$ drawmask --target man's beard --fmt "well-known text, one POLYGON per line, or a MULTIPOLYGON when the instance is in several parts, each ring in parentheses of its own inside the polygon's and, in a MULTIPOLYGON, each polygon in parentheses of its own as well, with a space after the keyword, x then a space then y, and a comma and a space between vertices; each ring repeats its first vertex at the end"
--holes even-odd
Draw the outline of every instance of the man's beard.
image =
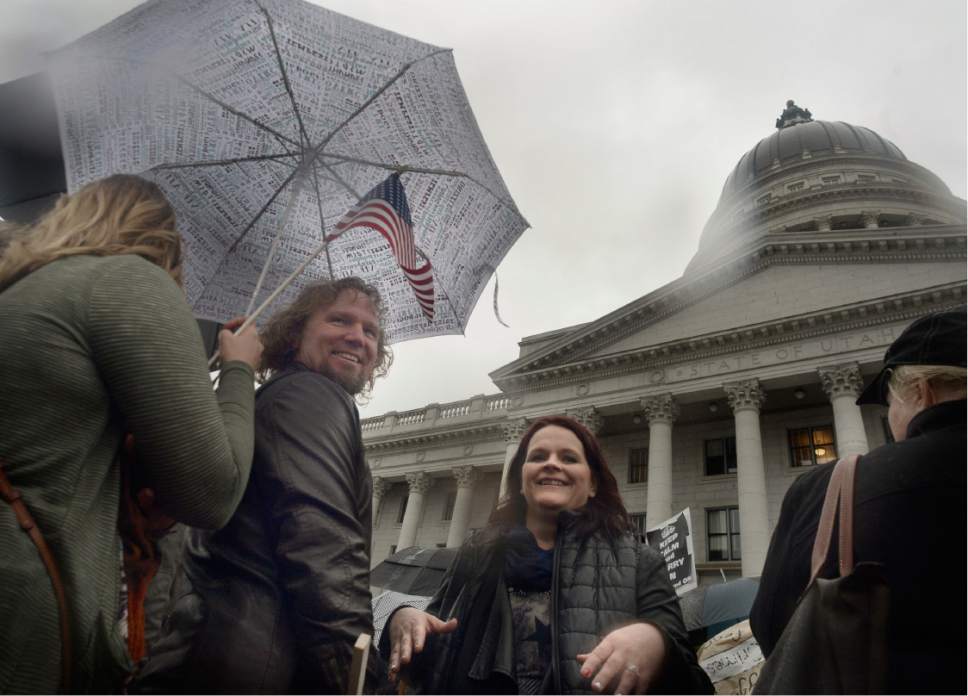
POLYGON ((362 374, 355 377, 350 377, 332 370, 325 365, 319 372, 337 383, 351 396, 355 396, 361 392, 366 386, 369 379, 368 375, 362 374))

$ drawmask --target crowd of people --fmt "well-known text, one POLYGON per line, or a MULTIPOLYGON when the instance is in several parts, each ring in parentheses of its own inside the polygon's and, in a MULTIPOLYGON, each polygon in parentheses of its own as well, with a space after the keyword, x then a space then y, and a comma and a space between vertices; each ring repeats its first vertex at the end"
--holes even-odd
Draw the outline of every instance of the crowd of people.
MULTIPOLYGON (((390 365, 381 297, 375 288, 354 277, 312 283, 258 332, 233 319, 219 335, 220 374, 213 390, 198 329, 180 286, 182 252, 172 209, 157 186, 135 176, 119 175, 86 185, 28 228, 5 227, 0 274, 0 693, 112 692, 149 693, 347 693, 352 648, 359 634, 373 634, 370 589, 372 480, 366 463, 355 396, 367 392, 390 365), (155 563, 135 593, 134 557, 155 563), (166 581, 153 583, 145 603, 145 586, 162 563, 166 581), (154 626, 142 651, 144 625, 154 626)), ((532 421, 509 465, 507 491, 484 528, 467 538, 426 611, 404 606, 394 612, 367 662, 365 692, 466 693, 713 693, 711 682, 696 660, 663 559, 636 535, 596 436, 573 418, 549 415, 532 421)), ((855 480, 855 561, 882 563, 891 590, 889 692, 963 691, 964 637, 956 621, 939 630, 929 593, 952 582, 950 554, 965 542, 965 311, 919 318, 888 350, 883 369, 860 400, 887 405, 894 442, 859 458, 855 480)), ((832 464, 802 475, 786 493, 750 621, 765 655, 778 643, 810 579, 810 555, 832 464)), ((825 573, 835 576, 836 548, 832 548, 825 573)))

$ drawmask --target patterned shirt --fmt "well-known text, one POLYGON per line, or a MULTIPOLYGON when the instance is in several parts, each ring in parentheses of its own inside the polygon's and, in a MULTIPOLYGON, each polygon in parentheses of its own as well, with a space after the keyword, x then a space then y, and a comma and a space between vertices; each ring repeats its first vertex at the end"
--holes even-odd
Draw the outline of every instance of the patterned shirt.
POLYGON ((508 590, 511 605, 515 647, 516 682, 519 694, 537 694, 541 692, 541 688, 551 663, 551 638, 550 627, 551 595, 550 590, 532 592, 512 588, 508 590))

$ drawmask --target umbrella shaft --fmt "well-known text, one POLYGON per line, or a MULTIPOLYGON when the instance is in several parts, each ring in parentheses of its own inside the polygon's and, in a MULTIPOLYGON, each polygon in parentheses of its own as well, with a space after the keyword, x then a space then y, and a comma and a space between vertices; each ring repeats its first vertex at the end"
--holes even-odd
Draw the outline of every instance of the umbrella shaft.
POLYGON ((263 267, 245 313, 246 315, 250 314, 263 284, 265 277, 277 251, 281 237, 285 234, 296 201, 300 195, 306 180, 306 170, 304 165, 300 165, 301 170, 296 175, 291 194, 282 219, 278 232, 275 236, 265 263, 263 267))

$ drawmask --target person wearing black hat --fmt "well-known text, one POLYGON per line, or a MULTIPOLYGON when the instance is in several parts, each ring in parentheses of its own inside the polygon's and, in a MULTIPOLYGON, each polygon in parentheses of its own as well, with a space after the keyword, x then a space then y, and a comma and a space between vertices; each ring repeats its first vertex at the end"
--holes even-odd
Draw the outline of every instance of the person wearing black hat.
MULTIPOLYGON (((888 421, 895 441, 863 455, 857 463, 854 502, 855 562, 881 562, 891 593, 888 637, 889 659, 888 690, 893 693, 963 693, 965 684, 965 617, 966 477, 966 317, 965 308, 926 316, 912 323, 886 351, 883 368, 858 398, 857 403, 888 405, 888 421)), ((833 462, 805 473, 793 483, 784 498, 750 616, 751 628, 766 658, 771 654, 809 580, 811 553, 826 489, 834 466, 833 462)), ((836 544, 832 546, 820 577, 836 577, 836 544)))

